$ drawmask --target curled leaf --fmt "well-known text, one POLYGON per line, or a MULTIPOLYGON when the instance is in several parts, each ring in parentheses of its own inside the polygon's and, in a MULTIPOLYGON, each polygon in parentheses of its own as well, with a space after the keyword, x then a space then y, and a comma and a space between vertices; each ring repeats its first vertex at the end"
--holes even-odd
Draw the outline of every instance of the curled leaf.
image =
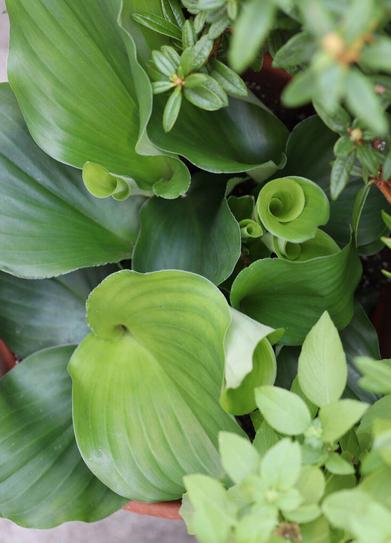
POLYGON ((278 257, 289 260, 296 261, 305 261, 313 258, 330 255, 339 252, 340 248, 333 238, 321 230, 318 229, 314 238, 300 243, 294 243, 278 238, 273 238, 273 248, 278 257))
POLYGON ((130 181, 120 177, 112 175, 107 169, 100 165, 88 161, 83 168, 83 181, 88 191, 97 198, 106 198, 111 196, 116 200, 120 201, 125 200, 131 195, 132 190, 130 181))
POLYGON ((275 236, 291 242, 302 242, 315 237, 318 226, 326 224, 329 218, 329 203, 327 197, 321 188, 310 180, 302 177, 293 176, 273 180, 269 182, 261 189, 257 201, 257 210, 260 218, 266 229, 275 236))

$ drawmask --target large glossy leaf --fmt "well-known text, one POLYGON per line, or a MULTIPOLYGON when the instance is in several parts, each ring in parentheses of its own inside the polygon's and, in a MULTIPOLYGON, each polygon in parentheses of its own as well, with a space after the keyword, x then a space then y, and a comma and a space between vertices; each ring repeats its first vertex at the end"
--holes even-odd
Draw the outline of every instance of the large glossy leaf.
MULTIPOLYGON (((287 146, 287 164, 279 176, 286 175, 298 175, 306 177, 319 184, 328 195, 330 194, 330 182, 331 166, 334 159, 333 147, 338 136, 327 128, 317 115, 304 120, 295 127, 289 138, 287 146)), ((330 200, 330 219, 325 229, 338 243, 343 244, 349 240, 353 218, 353 209, 356 196, 363 185, 362 180, 354 179, 349 182, 347 186, 336 201, 330 200)), ((377 240, 385 229, 381 220, 380 211, 389 207, 386 200, 374 186, 370 191, 363 207, 357 235, 358 245, 364 247, 377 240)))
POLYGON ((348 245, 338 253, 302 262, 295 262, 278 259, 265 259, 256 261, 238 275, 232 286, 231 297, 233 306, 255 319, 274 328, 283 327, 286 333, 280 342, 289 345, 299 345, 323 312, 327 310, 338 328, 342 329, 349 323, 353 314, 353 294, 361 275, 360 261, 352 247, 348 245))
MULTIPOLYGON (((138 147, 139 140, 142 136, 138 98, 136 75, 130 70, 127 50, 122 39, 122 33, 117 23, 122 0, 50 0, 33 0, 6 0, 11 24, 11 35, 9 65, 9 79, 15 92, 32 135, 43 150, 56 159, 80 168, 87 161, 101 164, 113 173, 133 177, 142 188, 154 188, 155 183, 160 184, 157 192, 173 197, 185 191, 189 181, 189 175, 185 166, 177 159, 158 156, 141 156, 136 150, 145 155, 159 155, 157 149, 146 143, 138 147), (170 187, 161 190, 161 184, 164 179, 170 187)), ((145 86, 145 93, 151 90, 145 86)))
POLYGON ((44 348, 64 344, 77 344, 88 332, 85 316, 85 301, 93 288, 110 273, 110 267, 82 270, 52 279, 36 280, 27 280, 19 278, 0 272, 0 338, 4 340, 17 356, 22 358, 44 348))
POLYGON ((348 365, 348 386, 353 393, 361 400, 373 403, 377 398, 376 394, 366 391, 358 385, 358 380, 362 377, 354 362, 355 357, 361 356, 365 356, 373 358, 377 360, 381 357, 377 333, 373 325, 361 305, 356 303, 354 309, 354 314, 352 319, 348 326, 341 332, 341 338, 345 352, 348 365))
POLYGON ((242 432, 235 420, 223 411, 218 402, 223 377, 224 355, 224 338, 231 319, 228 304, 215 286, 204 278, 188 272, 164 271, 143 274, 125 270, 110 276, 93 291, 88 302, 88 321, 93 332, 84 339, 73 355, 69 368, 73 383, 73 410, 76 438, 83 457, 90 469, 108 486, 123 496, 149 501, 170 500, 180 497, 184 491, 182 477, 190 473, 208 473, 218 477, 222 475, 217 448, 217 437, 220 430, 242 432))
MULTIPOLYGON (((166 95, 155 96, 153 100, 153 108, 151 117, 150 87, 144 78, 143 86, 139 75, 134 81, 142 96, 143 110, 140 116, 145 128, 144 137, 147 131, 149 138, 159 149, 181 155, 200 168, 216 173, 230 173, 248 171, 255 177, 261 180, 273 174, 284 161, 284 148, 288 133, 284 125, 254 98, 247 101, 232 98, 228 107, 214 112, 204 111, 194 106, 184 99, 178 120, 169 134, 164 132, 162 124, 163 110, 167 99, 166 95)), ((132 21, 132 13, 140 13, 144 15, 162 15, 160 0, 124 0, 120 21, 123 28, 127 33, 129 41, 128 46, 129 57, 134 73, 140 73, 140 67, 134 60, 134 42, 137 47, 137 60, 146 69, 151 56, 151 51, 168 42, 166 38, 132 21)))
POLYGON ((133 268, 137 271, 146 272, 164 269, 180 269, 197 273, 206 277, 217 284, 225 280, 232 272, 235 265, 239 258, 241 249, 240 228, 230 210, 225 197, 226 185, 226 178, 200 173, 193 178, 191 189, 185 197, 170 201, 155 198, 149 201, 144 207, 141 213, 141 230, 133 255, 133 268))
POLYGON ((0 199, 0 269, 18 276, 33 278, 40 278, 58 275, 78 268, 114 262, 129 257, 138 231, 139 209, 144 199, 138 196, 121 203, 107 200, 98 200, 89 195, 82 183, 80 174, 72 168, 61 165, 44 154, 31 139, 8 85, 2 84, 0 88, 0 199))
POLYGON ((72 520, 95 521, 105 517, 121 507, 125 500, 113 493, 95 478, 85 465, 76 446, 72 424, 71 383, 66 367, 74 347, 68 346, 48 349, 35 353, 9 372, 0 382, 0 516, 8 518, 21 525, 32 528, 48 528, 72 520))

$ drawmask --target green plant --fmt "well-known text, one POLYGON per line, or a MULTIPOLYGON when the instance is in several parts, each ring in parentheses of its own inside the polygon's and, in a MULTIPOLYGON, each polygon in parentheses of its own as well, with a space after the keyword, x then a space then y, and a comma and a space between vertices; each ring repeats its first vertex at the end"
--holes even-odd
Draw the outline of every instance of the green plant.
POLYGON ((0 515, 27 527, 46 528, 71 520, 94 521, 108 515, 132 498, 148 502, 183 499, 182 516, 201 543, 276 543, 288 540, 309 543, 390 542, 390 361, 381 359, 376 331, 368 318, 390 273, 383 248, 390 247, 389 25, 390 5, 384 0, 362 3, 355 0, 99 0, 6 0, 11 24, 9 83, 0 86, 0 336, 22 362, 0 379, 0 515), (298 116, 291 130, 251 92, 248 78, 256 77, 266 54, 293 76, 282 97, 286 106, 312 102, 318 115, 298 116), (375 261, 379 272, 374 281, 368 271, 375 261))

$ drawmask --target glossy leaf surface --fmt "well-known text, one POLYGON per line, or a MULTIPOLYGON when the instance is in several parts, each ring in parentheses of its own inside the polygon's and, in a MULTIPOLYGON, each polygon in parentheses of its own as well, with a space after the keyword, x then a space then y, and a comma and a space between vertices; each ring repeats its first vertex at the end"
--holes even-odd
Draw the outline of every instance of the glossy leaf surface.
MULTIPOLYGON (((184 165, 174 158, 151 156, 142 156, 135 151, 141 137, 138 96, 136 91, 138 74, 133 74, 130 68, 127 52, 117 20, 121 5, 121 0, 87 0, 79 3, 72 0, 35 1, 33 10, 29 0, 7 0, 7 6, 11 24, 11 35, 9 65, 9 79, 33 137, 44 151, 57 160, 80 168, 88 161, 100 164, 113 173, 134 178, 142 188, 151 188, 163 180, 172 182, 175 196, 185 191, 188 184, 188 173, 184 165)), ((145 155, 159 155, 158 151, 150 145, 138 148, 145 155)))
POLYGON ((85 302, 91 290, 110 273, 110 267, 82 270, 56 278, 32 281, 19 278, 0 272, 0 336, 17 356, 22 358, 44 348, 64 344, 77 344, 88 332, 85 316, 85 302))
POLYGON ((231 299, 233 306, 260 322, 272 327, 283 327, 286 333, 280 342, 289 345, 300 345, 309 330, 325 310, 329 312, 338 328, 344 328, 353 316, 353 294, 361 275, 361 266, 356 254, 350 245, 346 247, 334 255, 317 258, 303 262, 293 262, 280 259, 265 259, 256 261, 238 275, 232 286, 231 299))
POLYGON ((180 269, 197 273, 218 284, 225 280, 231 273, 240 255, 240 229, 228 206, 225 196, 227 178, 198 173, 193 179, 190 190, 185 197, 170 201, 154 198, 147 203, 141 213, 141 230, 133 255, 133 267, 136 271, 147 272, 163 269, 180 269))
POLYGON ((34 142, 28 132, 20 113, 15 99, 7 84, 1 84, 0 89, 0 232, 0 269, 18 276, 29 278, 41 278, 59 275, 79 268, 103 264, 129 258, 138 231, 139 209, 145 198, 135 197, 125 202, 104 201, 96 199, 89 194, 83 185, 80 174, 72 168, 60 164, 43 153, 34 142))
POLYGON ((71 383, 66 367, 74 347, 67 346, 48 349, 33 354, 12 370, 0 382, 0 453, 2 461, 0 467, 0 515, 26 527, 35 528, 48 528, 73 520, 92 522, 105 517, 120 508, 124 503, 123 499, 113 493, 97 480, 84 464, 76 445, 72 424, 71 383))
POLYGON ((74 421, 77 441, 83 457, 90 469, 108 486, 121 495, 146 501, 173 500, 183 494, 183 475, 191 473, 207 473, 217 476, 221 475, 217 446, 218 431, 224 430, 242 433, 234 419, 223 411, 218 402, 223 375, 224 354, 223 345, 224 337, 231 320, 227 303, 216 287, 206 279, 188 272, 164 271, 145 274, 124 270, 110 276, 93 291, 88 302, 88 321, 93 332, 85 338, 73 355, 69 368, 73 383, 74 421))

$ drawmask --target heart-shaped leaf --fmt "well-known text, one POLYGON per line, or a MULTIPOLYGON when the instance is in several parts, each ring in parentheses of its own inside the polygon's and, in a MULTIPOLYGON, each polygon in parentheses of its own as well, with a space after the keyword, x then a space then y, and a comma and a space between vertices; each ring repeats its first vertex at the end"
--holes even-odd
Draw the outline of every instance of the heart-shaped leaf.
POLYGON ((189 175, 185 165, 173 157, 162 157, 146 138, 139 115, 139 107, 144 112, 152 98, 151 84, 139 72, 130 70, 128 54, 136 56, 131 44, 124 44, 117 20, 122 4, 121 0, 86 0, 82 2, 71 0, 36 1, 32 11, 29 0, 8 0, 7 5, 11 26, 11 37, 8 69, 9 79, 32 135, 40 147, 53 158, 80 168, 88 161, 100 164, 113 173, 134 178, 142 188, 151 188, 170 197, 176 196, 188 189, 189 175), (144 86, 145 101, 139 103, 139 84, 144 86))
POLYGON ((54 279, 34 280, 26 280, 4 273, 0 273, 0 336, 18 357, 22 358, 46 347, 67 344, 77 344, 88 332, 85 316, 85 302, 91 290, 112 271, 110 267, 105 267, 78 271, 54 279))
POLYGON ((113 493, 94 477, 84 464, 76 445, 72 424, 71 383, 66 367, 74 347, 68 346, 47 349, 31 355, 7 374, 0 382, 0 515, 26 527, 35 528, 49 528, 62 523, 75 520, 92 522, 105 517, 121 507, 126 501, 113 493))
POLYGON ((191 188, 186 197, 170 201, 154 198, 145 205, 141 213, 141 229, 133 255, 133 268, 137 271, 146 272, 164 269, 180 269, 197 273, 218 284, 225 280, 232 272, 240 254, 241 245, 239 227, 229 208, 225 196, 227 178, 200 173, 193 177, 191 188))
POLYGON ((97 200, 89 194, 83 185, 80 174, 72 168, 62 165, 51 159, 38 148, 29 134, 20 113, 15 99, 7 84, 1 84, 0 89, 0 247, 0 269, 18 276, 30 278, 43 278, 62 274, 80 268, 114 262, 130 257, 132 245, 137 235, 139 218, 139 209, 145 198, 136 195, 125 202, 97 200))
POLYGON ((163 271, 144 274, 125 270, 109 276, 91 294, 87 304, 88 320, 93 332, 84 339, 73 355, 69 368, 73 383, 73 410, 76 438, 83 457, 90 469, 108 486, 123 496, 149 501, 170 500, 180 497, 184 491, 182 477, 190 473, 205 473, 220 477, 222 473, 217 450, 217 438, 220 430, 242 433, 235 420, 224 412, 218 402, 223 375, 224 357, 224 338, 231 319, 228 304, 215 286, 204 278, 187 272, 163 271))
POLYGON ((325 310, 329 312, 338 328, 344 328, 353 316, 353 294, 361 275, 361 267, 360 262, 353 248, 349 245, 338 253, 301 262, 295 262, 278 259, 264 259, 255 262, 240 272, 233 284, 231 294, 232 305, 253 318, 272 327, 282 327, 286 330, 281 342, 287 345, 300 345, 308 332, 325 310))

